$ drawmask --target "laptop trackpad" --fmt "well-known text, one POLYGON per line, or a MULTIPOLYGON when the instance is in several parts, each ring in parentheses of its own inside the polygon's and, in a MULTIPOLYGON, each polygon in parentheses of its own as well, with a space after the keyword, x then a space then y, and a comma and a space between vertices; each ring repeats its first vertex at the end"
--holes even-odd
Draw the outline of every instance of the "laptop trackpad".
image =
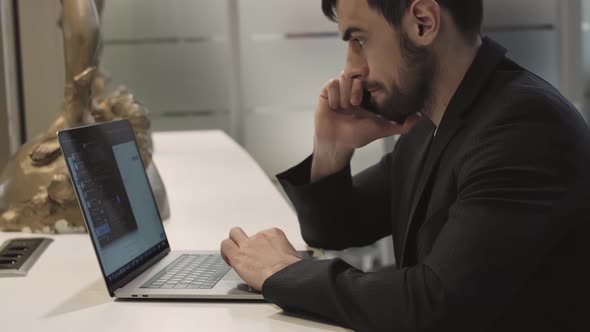
POLYGON ((230 269, 226 275, 224 276, 222 280, 233 281, 243 281, 242 279, 237 273, 234 269, 230 269))
POLYGON ((228 281, 237 283, 236 287, 235 285, 235 290, 244 291, 244 292, 260 294, 261 293, 253 289, 246 283, 243 280, 237 273, 234 269, 231 269, 224 277, 221 281, 228 281))

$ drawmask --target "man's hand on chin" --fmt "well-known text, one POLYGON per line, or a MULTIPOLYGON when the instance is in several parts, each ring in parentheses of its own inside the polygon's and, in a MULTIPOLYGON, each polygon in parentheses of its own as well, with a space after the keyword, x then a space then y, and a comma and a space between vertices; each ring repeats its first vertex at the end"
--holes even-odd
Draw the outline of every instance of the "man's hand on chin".
POLYGON ((262 231, 250 237, 239 227, 235 227, 230 230, 229 238, 222 241, 220 250, 223 258, 238 274, 247 283, 253 288, 260 291, 264 282, 273 274, 294 263, 302 260, 285 235, 279 228, 273 228, 262 231))

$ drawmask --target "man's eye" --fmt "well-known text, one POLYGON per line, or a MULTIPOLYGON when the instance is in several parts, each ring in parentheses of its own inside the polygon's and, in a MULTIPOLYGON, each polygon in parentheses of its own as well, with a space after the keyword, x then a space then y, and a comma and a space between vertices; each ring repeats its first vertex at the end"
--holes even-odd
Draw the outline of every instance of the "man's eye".
POLYGON ((357 43, 359 47, 363 48, 365 44, 365 40, 359 39, 358 38, 354 40, 357 42, 357 43))

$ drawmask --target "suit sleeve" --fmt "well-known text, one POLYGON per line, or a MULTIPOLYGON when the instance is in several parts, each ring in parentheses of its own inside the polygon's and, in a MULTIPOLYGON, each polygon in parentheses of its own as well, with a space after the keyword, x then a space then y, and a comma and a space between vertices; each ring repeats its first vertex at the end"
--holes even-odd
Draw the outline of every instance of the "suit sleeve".
POLYGON ((389 177, 392 157, 389 153, 380 162, 352 178, 350 165, 335 174, 311 184, 309 180, 313 155, 309 157, 297 166, 277 176, 285 191, 293 204, 298 216, 303 239, 312 247, 335 250, 369 245, 386 236, 391 234, 391 227, 389 197, 389 177))
POLYGON ((470 140, 468 148, 463 151, 456 168, 459 194, 457 199, 450 209, 448 219, 425 260, 414 266, 401 269, 390 267, 371 273, 364 273, 351 267, 340 259, 319 261, 300 261, 271 276, 263 285, 264 297, 285 310, 313 314, 358 331, 477 331, 489 327, 550 252, 589 212, 581 198, 588 197, 587 179, 582 170, 589 167, 587 159, 581 157, 588 145, 583 146, 579 138, 585 135, 550 124, 537 115, 538 123, 518 123, 518 117, 491 127, 482 135, 470 140))

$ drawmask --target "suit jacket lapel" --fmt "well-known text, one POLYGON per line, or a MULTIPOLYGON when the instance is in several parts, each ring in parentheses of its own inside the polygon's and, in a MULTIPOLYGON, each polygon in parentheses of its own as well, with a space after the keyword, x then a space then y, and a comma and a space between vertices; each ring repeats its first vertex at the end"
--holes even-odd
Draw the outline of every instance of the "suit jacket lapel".
POLYGON ((501 46, 485 36, 482 45, 477 55, 452 99, 449 104, 438 129, 437 134, 433 141, 429 152, 425 159, 425 163, 416 186, 414 195, 410 205, 410 210, 408 222, 405 232, 402 248, 400 267, 403 267, 407 250, 408 241, 408 237, 411 231, 417 207, 422 199, 427 185, 431 179, 442 154, 451 140, 460 130, 464 124, 463 115, 475 101, 481 90, 491 77, 497 66, 504 57, 506 50, 501 46))

